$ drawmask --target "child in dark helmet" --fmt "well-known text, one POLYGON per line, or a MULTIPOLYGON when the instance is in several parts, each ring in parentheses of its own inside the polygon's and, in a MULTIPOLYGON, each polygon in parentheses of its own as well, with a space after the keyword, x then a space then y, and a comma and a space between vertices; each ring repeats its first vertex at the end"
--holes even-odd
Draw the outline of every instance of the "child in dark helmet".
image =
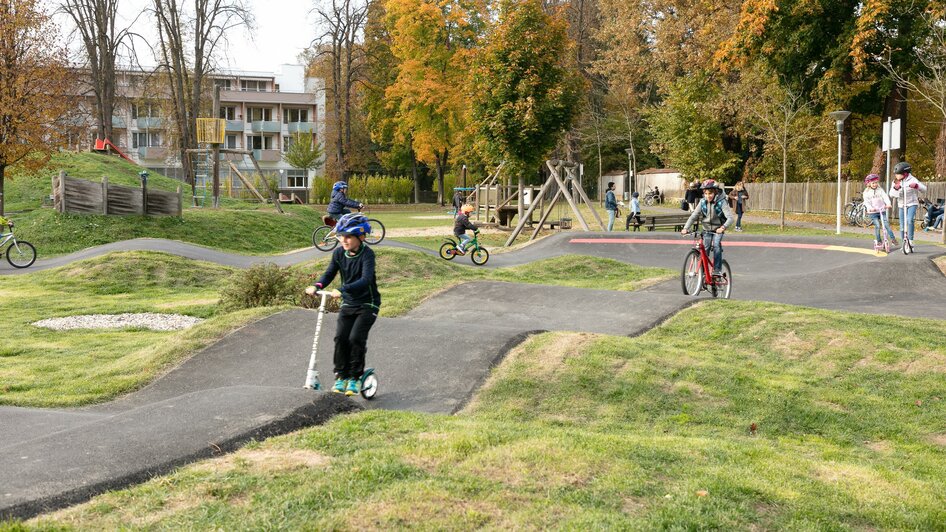
POLYGON ((919 193, 927 190, 926 186, 911 174, 912 168, 910 164, 904 161, 896 164, 893 169, 894 181, 888 193, 891 199, 897 199, 899 204, 901 227, 901 236, 904 240, 904 246, 908 248, 906 240, 912 241, 914 236, 914 222, 917 208, 919 204, 919 193))
POLYGON ((626 218, 626 231, 630 230, 630 225, 633 219, 635 222, 635 230, 638 230, 642 222, 640 215, 641 209, 639 199, 639 193, 635 191, 632 195, 628 214, 626 218))
POLYGON ((337 220, 343 215, 351 212, 350 208, 363 209, 363 204, 357 201, 348 199, 347 194, 348 184, 344 181, 338 181, 333 186, 333 190, 331 200, 327 208, 327 213, 337 220))
POLYGON ((381 302, 375 276, 375 253, 364 243, 365 237, 371 231, 368 219, 360 213, 351 213, 341 217, 335 227, 342 247, 335 249, 327 268, 317 283, 306 288, 306 293, 312 295, 332 282, 337 274, 341 274, 340 292, 342 303, 338 318, 335 338, 334 369, 336 379, 332 392, 353 395, 359 393, 359 384, 364 371, 368 334, 378 315, 381 302))
POLYGON ((735 218, 726 197, 722 192, 721 186, 714 180, 706 180, 701 187, 703 196, 686 223, 682 231, 683 236, 687 234, 695 223, 702 222, 702 228, 704 232, 704 246, 709 250, 712 246, 713 252, 713 275, 720 275, 723 259, 722 238, 727 228, 733 224, 735 218))

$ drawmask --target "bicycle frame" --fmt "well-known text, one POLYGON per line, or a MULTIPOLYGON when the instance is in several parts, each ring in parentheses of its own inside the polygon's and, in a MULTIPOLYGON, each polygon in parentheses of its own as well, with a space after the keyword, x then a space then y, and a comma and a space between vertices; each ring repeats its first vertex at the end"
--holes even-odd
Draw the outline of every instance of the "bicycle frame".
POLYGON ((697 242, 693 248, 699 251, 701 264, 704 276, 704 280, 705 286, 712 286, 716 284, 712 276, 713 264, 711 259, 704 244, 704 239, 706 234, 716 234, 712 231, 703 231, 699 232, 693 232, 694 238, 697 242))

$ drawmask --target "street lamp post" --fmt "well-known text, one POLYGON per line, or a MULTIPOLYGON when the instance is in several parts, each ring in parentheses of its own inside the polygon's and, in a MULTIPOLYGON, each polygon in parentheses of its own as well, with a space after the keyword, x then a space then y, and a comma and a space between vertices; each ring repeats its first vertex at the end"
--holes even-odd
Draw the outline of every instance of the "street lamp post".
POLYGON ((838 156, 837 179, 836 217, 836 234, 841 235, 841 166, 843 125, 845 120, 852 113, 842 110, 829 113, 829 116, 834 119, 838 136, 838 156))
POLYGON ((633 189, 633 177, 634 179, 633 172, 632 161, 633 149, 631 148, 624 149, 628 155, 628 174, 627 187, 624 193, 624 200, 629 202, 633 189))

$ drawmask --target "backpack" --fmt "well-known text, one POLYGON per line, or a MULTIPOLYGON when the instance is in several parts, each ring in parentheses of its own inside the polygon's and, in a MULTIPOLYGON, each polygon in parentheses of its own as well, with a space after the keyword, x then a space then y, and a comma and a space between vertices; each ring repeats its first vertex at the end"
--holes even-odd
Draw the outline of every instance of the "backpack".
MULTIPOLYGON (((725 196, 718 195, 714 202, 714 206, 716 217, 720 220, 720 224, 725 224, 727 220, 724 214, 722 207, 722 202, 727 201, 725 196)), ((705 199, 701 199, 699 207, 704 218, 708 216, 707 204, 705 199)))

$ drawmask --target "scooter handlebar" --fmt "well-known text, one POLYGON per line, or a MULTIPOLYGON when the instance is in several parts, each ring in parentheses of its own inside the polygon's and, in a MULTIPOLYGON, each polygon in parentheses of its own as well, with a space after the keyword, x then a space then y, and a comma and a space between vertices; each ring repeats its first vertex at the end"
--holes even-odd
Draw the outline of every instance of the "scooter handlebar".
POLYGON ((315 295, 321 296, 325 296, 333 298, 337 298, 341 296, 341 292, 336 289, 331 290, 318 290, 315 295))

